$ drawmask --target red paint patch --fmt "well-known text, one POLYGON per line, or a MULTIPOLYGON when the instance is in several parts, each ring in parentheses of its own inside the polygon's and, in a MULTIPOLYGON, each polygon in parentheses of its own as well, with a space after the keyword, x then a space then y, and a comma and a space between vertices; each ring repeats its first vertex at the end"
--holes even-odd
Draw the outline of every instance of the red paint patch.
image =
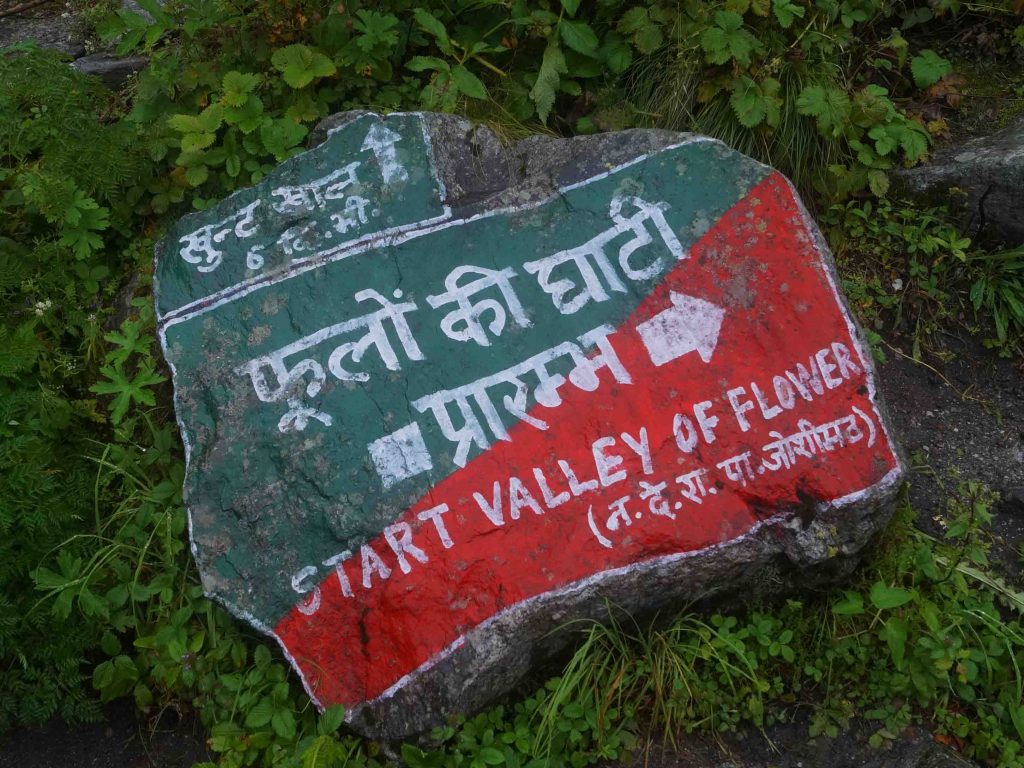
POLYGON ((760 518, 808 509, 808 501, 832 501, 873 486, 898 465, 870 396, 865 366, 791 189, 777 174, 765 180, 721 219, 610 338, 633 384, 616 384, 606 369, 595 393, 564 387, 562 407, 530 411, 550 425, 546 432, 524 422, 511 429, 512 442, 501 442, 441 483, 400 518, 411 525, 414 550, 405 555, 406 573, 394 551, 400 530, 369 543, 391 576, 367 561, 371 588, 363 587, 364 571, 359 552, 342 566, 355 596, 346 598, 334 573, 320 584, 318 610, 307 616, 295 608, 274 628, 320 703, 353 705, 378 696, 503 609, 602 572, 727 542, 749 531, 760 518), (657 366, 637 327, 673 306, 673 293, 705 300, 726 311, 709 363, 695 350, 657 366), (818 427, 816 443, 793 455, 788 469, 768 444, 818 427), (444 503, 450 508, 441 517, 449 542, 431 519, 419 520, 418 514, 444 503), (496 526, 474 494, 493 508, 496 483, 505 524, 496 526), (721 463, 747 452, 751 470, 731 475, 721 463), (576 494, 572 493, 565 468, 575 474, 576 494), (605 486, 592 488, 603 470, 605 486), (518 520, 509 507, 518 501, 518 520))

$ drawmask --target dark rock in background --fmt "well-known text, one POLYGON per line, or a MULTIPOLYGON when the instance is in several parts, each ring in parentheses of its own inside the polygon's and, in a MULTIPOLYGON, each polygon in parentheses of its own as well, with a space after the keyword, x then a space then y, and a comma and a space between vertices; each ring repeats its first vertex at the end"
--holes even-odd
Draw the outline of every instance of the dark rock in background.
POLYGON ((969 236, 1012 247, 1024 244, 1024 117, 1020 117, 1009 126, 989 136, 973 139, 943 151, 929 163, 916 168, 893 172, 894 191, 920 201, 922 205, 947 204, 962 216, 965 230, 969 236))
POLYGON ((0 18, 0 48, 27 41, 34 41, 39 47, 56 50, 74 58, 82 56, 86 53, 85 43, 86 37, 84 27, 79 19, 66 11, 62 3, 39 9, 37 15, 13 15, 0 18))
MULTIPOLYGON (((102 46, 96 41, 89 38, 82 20, 68 10, 63 2, 55 2, 29 8, 22 12, 0 18, 0 48, 30 41, 41 48, 57 51, 70 57, 72 66, 81 73, 99 77, 105 86, 112 90, 120 90, 130 78, 146 66, 149 58, 142 56, 118 56, 108 51, 96 51, 102 46)), ((131 0, 124 0, 123 5, 125 9, 139 14, 151 20, 150 15, 131 0)))
POLYGON ((103 84, 112 90, 119 90, 130 77, 144 68, 148 62, 148 57, 138 56, 119 57, 104 53, 95 53, 77 59, 71 64, 75 69, 84 74, 98 76, 102 80, 103 84))

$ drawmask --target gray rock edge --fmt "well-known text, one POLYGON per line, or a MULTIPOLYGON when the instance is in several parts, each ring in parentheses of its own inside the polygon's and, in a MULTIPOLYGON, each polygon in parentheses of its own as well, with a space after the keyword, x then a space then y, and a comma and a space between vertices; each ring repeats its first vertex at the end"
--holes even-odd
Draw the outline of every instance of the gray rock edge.
POLYGON ((966 233, 973 237, 983 236, 1011 247, 1024 243, 1024 116, 991 135, 972 139, 943 151, 930 162, 915 168, 894 171, 891 175, 894 192, 917 199, 927 204, 948 204, 953 211, 959 213, 966 233))
MULTIPOLYGON (((850 503, 821 503, 806 528, 792 510, 780 510, 737 539, 703 550, 664 557, 603 573, 511 606, 463 635, 461 639, 377 698, 352 708, 347 719, 355 731, 389 742, 414 737, 444 722, 444 713, 472 714, 494 702, 568 647, 580 622, 607 620, 610 611, 621 615, 652 616, 664 610, 722 594, 764 595, 789 593, 839 582, 851 573, 865 544, 889 521, 907 466, 898 445, 894 446, 900 466, 850 503)), ((522 205, 557 195, 559 187, 579 182, 619 165, 693 137, 689 134, 644 129, 563 139, 536 135, 506 147, 488 128, 451 115, 425 114, 438 172, 454 214, 460 217, 511 205, 522 205)), ((840 290, 835 264, 822 235, 804 207, 802 214, 865 360, 870 362, 869 346, 840 290)), ((327 118, 311 134, 311 147, 323 142, 328 133, 367 112, 346 112, 327 118)), ((877 377, 872 365, 868 372, 874 401, 886 434, 896 443, 892 424, 876 386, 877 377)))

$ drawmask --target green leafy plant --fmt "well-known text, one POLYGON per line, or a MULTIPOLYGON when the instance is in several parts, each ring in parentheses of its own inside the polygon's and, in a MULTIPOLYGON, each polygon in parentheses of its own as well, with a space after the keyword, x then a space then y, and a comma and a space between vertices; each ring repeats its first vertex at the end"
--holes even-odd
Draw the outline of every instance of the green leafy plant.
POLYGON ((935 340, 940 330, 970 323, 972 319, 995 335, 988 343, 1007 355, 1019 349, 1024 322, 1024 252, 1020 249, 990 252, 975 247, 970 239, 963 236, 945 208, 920 209, 891 199, 874 202, 853 202, 833 207, 826 216, 833 248, 844 269, 844 289, 869 327, 888 326, 910 336, 913 357, 921 359, 923 345, 932 344, 932 351, 942 352, 935 340))
POLYGON ((871 742, 879 747, 915 721, 960 741, 966 755, 1010 767, 1024 764, 1018 754, 1024 726, 1020 664, 1024 656, 1024 596, 989 570, 984 532, 995 496, 978 483, 962 482, 950 499, 945 536, 935 540, 912 527, 913 513, 904 506, 859 581, 824 598, 824 602, 788 600, 781 606, 746 609, 731 615, 684 615, 666 624, 634 625, 616 618, 583 627, 584 639, 545 704, 540 733, 542 740, 557 732, 562 713, 580 706, 594 710, 596 722, 614 724, 619 706, 639 705, 636 715, 663 727, 668 738, 684 730, 733 731, 746 723, 758 726, 787 719, 794 703, 811 707, 810 734, 835 736, 856 713, 879 724, 871 742))

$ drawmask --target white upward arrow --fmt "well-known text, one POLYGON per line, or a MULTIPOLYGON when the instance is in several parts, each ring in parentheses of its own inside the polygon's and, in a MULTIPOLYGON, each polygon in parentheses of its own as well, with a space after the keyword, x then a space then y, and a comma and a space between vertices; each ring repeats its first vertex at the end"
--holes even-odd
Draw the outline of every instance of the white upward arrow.
POLYGON ((716 346, 720 329, 725 313, 724 309, 707 301, 671 291, 672 306, 636 327, 654 365, 661 366, 695 350, 705 363, 709 363, 716 346))
POLYGON ((380 168, 384 183, 389 185, 394 181, 408 181, 408 173, 398 160, 395 145, 402 138, 399 134, 391 130, 381 122, 373 125, 368 132, 362 145, 361 151, 371 151, 375 155, 380 168))

